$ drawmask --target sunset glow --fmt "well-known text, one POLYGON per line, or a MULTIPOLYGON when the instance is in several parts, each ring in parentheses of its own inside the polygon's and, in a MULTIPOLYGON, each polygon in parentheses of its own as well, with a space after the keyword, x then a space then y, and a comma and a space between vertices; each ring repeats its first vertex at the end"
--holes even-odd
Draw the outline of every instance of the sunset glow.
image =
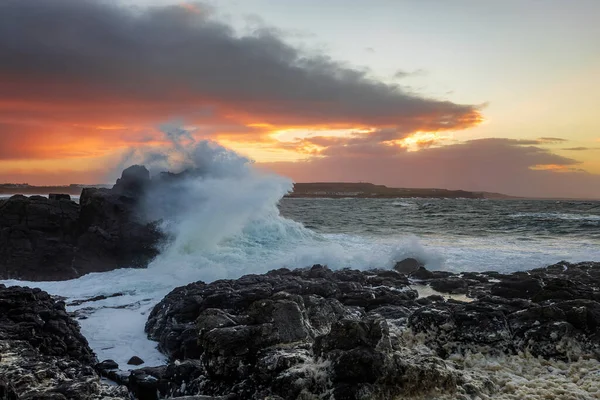
MULTIPOLYGON (((332 34, 350 27, 345 20, 336 20, 327 26, 302 18, 304 29, 318 36, 302 39, 284 33, 298 28, 275 9, 265 10, 258 0, 251 0, 235 7, 227 0, 217 8, 199 3, 171 3, 166 0, 136 0, 133 13, 130 4, 61 0, 44 3, 44 19, 38 19, 31 9, 15 1, 0 6, 0 27, 16 15, 31 26, 17 47, 0 30, 0 180, 9 181, 98 183, 112 179, 106 160, 118 160, 133 149, 159 147, 167 143, 160 126, 175 121, 189 129, 194 140, 214 140, 256 161, 261 167, 285 174, 297 180, 355 180, 355 170, 374 170, 360 179, 396 186, 414 184, 411 177, 398 173, 386 178, 374 167, 399 170, 407 162, 426 162, 442 169, 452 154, 485 145, 490 154, 503 154, 505 161, 532 179, 544 179, 538 194, 560 192, 560 182, 550 185, 551 177, 561 180, 573 173, 577 180, 600 182, 598 103, 600 57, 592 56, 585 38, 594 36, 587 26, 575 22, 561 42, 548 38, 548 42, 569 50, 569 56, 561 57, 561 70, 544 60, 557 52, 537 53, 538 60, 525 51, 534 42, 527 36, 521 41, 490 40, 486 47, 502 49, 509 57, 504 69, 478 59, 476 50, 468 59, 438 55, 440 47, 458 55, 463 44, 454 41, 429 47, 405 41, 406 31, 421 29, 407 20, 404 30, 382 18, 387 35, 365 34, 350 45, 332 34), (59 21, 68 12, 78 17, 67 33, 59 21), (248 21, 241 17, 251 11, 269 16, 270 21, 248 21), (312 49, 319 40, 330 41, 330 55, 312 49), (105 41, 97 32, 115 32, 116 37, 105 41), (341 176, 327 177, 326 171, 346 171, 341 176), (331 166, 324 170, 315 167, 324 163, 331 166), (528 59, 512 66, 511 60, 528 59), (410 56, 396 55, 404 49, 410 56), (357 50, 357 45, 374 51, 357 50)), ((422 6, 385 5, 397 11, 382 13, 378 0, 372 6, 374 18, 363 22, 368 27, 387 14, 403 15, 406 10, 425 23, 430 17, 422 6)), ((481 184, 460 174, 435 183, 425 176, 421 185, 468 189, 481 184)), ((432 30, 452 29, 470 36, 487 35, 486 26, 469 28, 461 24, 435 20, 432 30)), ((531 11, 529 25, 508 19, 500 21, 519 30, 546 23, 543 12, 531 11)), ((479 153, 462 155, 465 170, 478 170, 487 160, 479 153)), ((594 12, 561 8, 561 12, 583 20, 594 12)), ((346 11, 360 16, 368 5, 351 4, 346 11)), ((525 193, 530 185, 507 187, 511 193, 525 193)), ((464 12, 488 16, 485 5, 464 12)), ((302 19, 301 5, 291 5, 302 19)), ((415 32, 415 43, 426 37, 415 32)), ((482 43, 468 39, 475 49, 482 43)), ((494 181, 483 182, 493 191, 494 181)), ((462 14, 450 14, 456 23, 462 14)), ((334 11, 324 8, 324 16, 334 11)), ((508 174, 500 181, 510 182, 508 174)))

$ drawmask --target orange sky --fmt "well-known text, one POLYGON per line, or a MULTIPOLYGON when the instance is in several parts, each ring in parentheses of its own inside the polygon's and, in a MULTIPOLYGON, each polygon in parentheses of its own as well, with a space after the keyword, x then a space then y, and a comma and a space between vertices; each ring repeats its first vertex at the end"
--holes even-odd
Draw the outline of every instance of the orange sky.
POLYGON ((579 197, 600 197, 600 189, 589 189, 600 181, 599 134, 585 142, 570 139, 569 132, 498 135, 494 129, 505 124, 494 115, 488 120, 488 106, 481 104, 461 104, 374 77, 370 72, 321 54, 306 53, 282 39, 273 31, 261 31, 251 36, 239 36, 229 27, 198 7, 159 7, 136 14, 119 7, 97 2, 62 0, 37 4, 43 13, 33 13, 26 1, 0 5, 0 181, 36 184, 103 183, 112 178, 113 169, 131 149, 143 147, 161 148, 167 144, 159 125, 175 121, 190 131, 196 140, 213 139, 256 160, 260 165, 302 181, 363 180, 395 186, 433 186, 477 190, 504 191, 515 194, 579 197), (476 171, 488 171, 485 177, 476 171))

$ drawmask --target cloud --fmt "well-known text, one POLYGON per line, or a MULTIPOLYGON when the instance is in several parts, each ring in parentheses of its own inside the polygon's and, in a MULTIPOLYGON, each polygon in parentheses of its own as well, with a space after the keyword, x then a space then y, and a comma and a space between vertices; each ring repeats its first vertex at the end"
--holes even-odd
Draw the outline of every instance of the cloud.
POLYGON ((540 143, 558 143, 565 142, 569 141, 567 139, 552 137, 540 137, 539 139, 540 143))
POLYGON ((407 78, 405 77, 425 76, 428 72, 424 69, 418 69, 414 71, 410 72, 399 69, 394 73, 393 78, 398 79, 407 78))
POLYGON ((283 41, 275 30, 261 29, 252 35, 239 36, 228 26, 214 19, 210 11, 195 3, 193 8, 177 6, 129 9, 103 1, 79 0, 60 0, 46 1, 20 0, 0 2, 0 118, 20 112, 32 118, 51 118, 53 114, 63 118, 109 120, 113 112, 115 120, 161 119, 177 113, 194 118, 194 111, 209 107, 215 117, 235 119, 239 122, 259 121, 277 125, 347 125, 416 127, 427 126, 442 129, 460 129, 476 125, 482 119, 478 107, 425 98, 403 91, 401 87, 380 82, 369 77, 365 71, 351 68, 324 55, 304 53, 283 41))
POLYGON ((266 163, 261 166, 292 177, 297 182, 316 181, 365 181, 399 187, 429 187, 499 192, 521 196, 544 197, 575 197, 600 198, 600 176, 579 171, 577 160, 554 154, 546 149, 528 144, 524 141, 496 138, 488 138, 468 141, 463 143, 425 149, 417 152, 408 152, 404 151, 369 155, 363 152, 360 156, 353 154, 338 154, 325 157, 314 157, 305 162, 285 163, 266 163))
MULTIPOLYGON (((346 65, 323 54, 309 53, 285 42, 289 35, 256 19, 252 32, 240 34, 216 18, 212 8, 197 2, 177 6, 125 7, 108 0, 0 0, 0 148, 1 180, 47 176, 47 180, 92 182, 99 179, 102 164, 92 164, 133 147, 169 145, 154 128, 164 121, 179 117, 184 125, 196 127, 186 141, 202 138, 265 144, 271 149, 300 153, 309 158, 306 162, 273 164, 269 165, 300 180, 364 180, 403 186, 431 186, 504 191, 515 194, 554 193, 569 176, 591 191, 594 186, 589 174, 577 172, 578 162, 549 152, 540 146, 567 141, 561 138, 544 137, 533 140, 488 139, 447 146, 443 133, 469 128, 482 122, 481 106, 454 103, 421 96, 398 85, 375 80, 366 70, 346 65), (284 129, 314 130, 313 136, 280 144, 271 134, 284 129), (20 168, 31 160, 65 159, 60 175, 40 168, 20 168), (64 176, 74 158, 91 172, 86 180, 82 169, 64 176), (325 136, 324 130, 345 129, 352 133, 339 137, 325 136), (406 141, 423 150, 411 152, 406 141), (551 178, 560 184, 550 186, 551 178)), ((410 72, 398 71, 402 77, 424 74, 421 70, 410 72)), ((181 132, 171 131, 175 140, 181 132)))
POLYGON ((161 137, 156 131, 145 129, 125 128, 117 126, 85 126, 73 124, 66 124, 52 125, 32 123, 6 123, 0 122, 0 160, 43 159, 59 159, 100 157, 113 150, 140 145, 161 144, 161 137))
POLYGON ((398 70, 394 73, 393 77, 397 79, 401 79, 411 75, 411 73, 403 70, 398 70))
MULTIPOLYGON (((324 156, 352 155, 357 157, 364 156, 368 157, 374 154, 390 154, 401 153, 409 149, 419 149, 448 144, 449 138, 445 136, 429 132, 422 133, 411 130, 403 130, 395 128, 384 128, 380 129, 354 132, 347 136, 312 136, 281 144, 282 147, 309 154, 324 156)), ((489 138, 480 140, 475 143, 492 143, 505 146, 535 146, 547 144, 547 139, 521 139, 489 138)), ((539 149, 545 153, 552 154, 545 150, 539 149)))
POLYGON ((561 150, 570 151, 582 151, 591 150, 595 150, 598 148, 582 147, 572 147, 570 148, 564 148, 561 150))

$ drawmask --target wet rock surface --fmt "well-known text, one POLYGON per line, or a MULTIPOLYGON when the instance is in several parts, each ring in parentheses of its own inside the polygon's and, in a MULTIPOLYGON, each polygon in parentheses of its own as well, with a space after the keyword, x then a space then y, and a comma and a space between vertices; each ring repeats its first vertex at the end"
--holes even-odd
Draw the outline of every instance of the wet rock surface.
POLYGON ((408 274, 410 278, 427 284, 439 292, 456 294, 461 293, 466 294, 473 299, 488 295, 511 299, 526 299, 538 303, 548 300, 567 300, 584 299, 600 301, 600 274, 599 263, 591 262, 575 264, 562 262, 548 267, 516 272, 511 274, 504 274, 494 271, 478 273, 470 272, 455 274, 444 271, 429 271, 422 267, 416 271, 408 274))
POLYGON ((39 399, 68 400, 101 399, 128 399, 128 394, 125 387, 103 384, 93 367, 96 362, 95 357, 86 340, 80 333, 78 325, 66 313, 64 303, 54 301, 47 293, 37 289, 14 287, 6 288, 0 284, 0 399, 39 399))
POLYGON ((134 166, 124 170, 123 175, 112 189, 85 188, 81 194, 79 204, 71 200, 69 195, 52 194, 49 198, 38 196, 28 197, 17 195, 0 202, 0 279, 13 279, 33 281, 62 280, 75 278, 91 272, 101 272, 123 267, 143 267, 158 254, 157 246, 163 237, 155 225, 144 220, 139 213, 139 203, 150 180, 148 172, 144 167, 134 166))
POLYGON ((149 317, 145 330, 172 362, 168 366, 140 369, 130 376, 130 387, 135 387, 140 398, 156 398, 156 392, 163 396, 207 395, 237 398, 310 399, 314 398, 339 399, 439 398, 495 398, 506 389, 506 380, 490 378, 495 372, 483 377, 467 368, 473 353, 489 358, 516 357, 543 363, 596 362, 600 357, 600 312, 599 293, 600 263, 559 264, 545 268, 507 275, 496 273, 465 273, 460 275, 411 267, 407 275, 387 270, 362 271, 346 270, 333 271, 321 266, 292 271, 285 269, 207 284, 199 282, 175 289, 156 306, 149 317), (472 296, 470 302, 458 301, 437 295, 419 299, 409 284, 417 282, 428 284, 442 292, 472 296))
POLYGON ((545 268, 505 275, 497 273, 465 273, 457 275, 418 267, 405 275, 392 270, 331 270, 320 265, 298 270, 279 269, 262 275, 248 275, 235 280, 220 280, 209 284, 198 282, 174 289, 151 311, 145 330, 169 358, 169 364, 156 367, 120 365, 109 359, 99 363, 63 304, 38 289, 0 287, 0 399, 130 399, 151 400, 164 398, 208 400, 261 399, 486 399, 539 398, 592 399, 600 392, 600 304, 597 300, 600 263, 559 264, 545 268), (436 287, 471 301, 458 301, 438 294, 421 298, 413 288, 416 282, 436 287), (100 376, 113 382, 109 386, 100 376))

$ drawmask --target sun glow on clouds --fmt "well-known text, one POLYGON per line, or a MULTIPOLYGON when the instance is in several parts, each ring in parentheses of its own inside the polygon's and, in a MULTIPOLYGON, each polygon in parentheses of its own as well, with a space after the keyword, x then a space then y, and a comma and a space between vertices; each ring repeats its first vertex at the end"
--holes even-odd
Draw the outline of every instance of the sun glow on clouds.
MULTIPOLYGON (((338 145, 345 146, 350 144, 354 141, 368 141, 375 136, 378 130, 377 128, 335 129, 320 128, 316 127, 312 129, 289 129, 277 130, 271 133, 270 137, 276 141, 281 146, 287 146, 287 148, 299 153, 318 156, 331 145, 338 145)), ((453 139, 453 134, 446 132, 432 132, 418 131, 400 139, 392 139, 388 140, 382 139, 378 142, 375 138, 374 142, 381 146, 403 148, 410 152, 417 151, 427 148, 438 146, 453 139)))
POLYGON ((307 156, 291 149, 279 148, 270 143, 266 143, 223 139, 218 139, 217 142, 225 147, 229 148, 251 159, 259 162, 298 161, 305 160, 307 156))
POLYGON ((529 168, 532 170, 539 171, 544 171, 561 172, 563 173, 568 172, 572 172, 577 171, 577 169, 572 167, 572 166, 567 165, 549 164, 544 164, 540 165, 536 165, 529 168))
POLYGON ((441 142, 451 140, 453 135, 449 134, 443 134, 439 132, 416 132, 401 140, 395 141, 395 144, 399 145, 405 148, 410 152, 416 151, 438 145, 440 145, 441 142))

